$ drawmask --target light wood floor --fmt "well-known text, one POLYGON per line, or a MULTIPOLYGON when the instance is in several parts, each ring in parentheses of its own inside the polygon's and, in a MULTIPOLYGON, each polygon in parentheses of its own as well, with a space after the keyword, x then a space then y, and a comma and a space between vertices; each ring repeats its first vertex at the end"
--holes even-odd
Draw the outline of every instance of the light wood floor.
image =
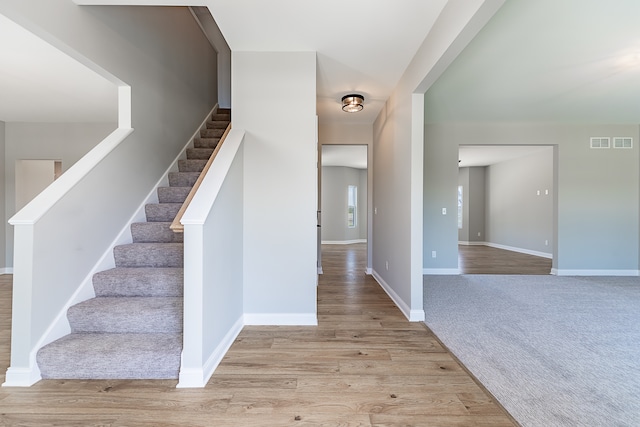
MULTIPOLYGON (((323 269, 318 290, 319 327, 245 327, 205 389, 175 389, 176 381, 82 381, 45 380, 29 388, 0 388, 0 425, 40 426, 47 425, 72 426, 406 426, 515 426, 511 419, 440 344, 423 323, 409 323, 374 280, 364 274, 366 252, 365 245, 323 246, 323 269)), ((3 377, 9 362, 10 276, 0 276, 0 370, 3 377)))
POLYGON ((552 267, 552 260, 546 258, 510 251, 486 246, 458 245, 459 261, 459 267, 462 274, 510 274, 533 275, 549 275, 552 267))

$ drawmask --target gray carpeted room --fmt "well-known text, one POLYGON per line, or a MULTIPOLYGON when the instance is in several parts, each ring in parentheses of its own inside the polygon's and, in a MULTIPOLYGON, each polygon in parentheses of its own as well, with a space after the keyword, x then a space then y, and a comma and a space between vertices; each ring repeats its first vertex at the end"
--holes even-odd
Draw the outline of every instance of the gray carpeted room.
POLYGON ((638 364, 640 335, 640 280, 636 277, 574 277, 507 275, 462 275, 458 276, 424 276, 424 305, 427 325, 522 426, 640 426, 640 368, 638 364))

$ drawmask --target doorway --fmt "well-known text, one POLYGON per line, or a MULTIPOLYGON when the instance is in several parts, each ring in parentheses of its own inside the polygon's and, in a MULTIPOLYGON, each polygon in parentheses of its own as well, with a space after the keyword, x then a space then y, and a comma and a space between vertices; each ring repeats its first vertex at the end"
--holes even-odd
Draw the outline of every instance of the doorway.
POLYGON ((365 245, 367 249, 367 273, 370 267, 370 247, 369 238, 371 227, 370 210, 369 206, 371 198, 371 172, 369 166, 369 154, 367 145, 339 145, 322 145, 320 155, 318 203, 319 208, 318 217, 318 272, 322 275, 322 245, 365 245))
POLYGON ((15 171, 15 202, 16 212, 21 209, 62 174, 62 162, 58 160, 16 160, 15 171))
POLYGON ((458 196, 458 249, 459 269, 462 274, 550 274, 556 245, 556 228, 554 222, 557 188, 554 170, 554 147, 549 145, 477 146, 460 145, 459 151, 458 196))

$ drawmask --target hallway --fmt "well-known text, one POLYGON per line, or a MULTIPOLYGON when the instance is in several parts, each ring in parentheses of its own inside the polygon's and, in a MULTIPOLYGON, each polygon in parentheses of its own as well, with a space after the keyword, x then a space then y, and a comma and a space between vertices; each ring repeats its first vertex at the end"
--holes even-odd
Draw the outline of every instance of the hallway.
MULTIPOLYGON (((255 326, 245 327, 204 389, 175 389, 176 381, 77 381, 53 380, 41 381, 29 389, 0 388, 0 425, 43 425, 56 423, 65 425, 156 426, 288 426, 342 425, 351 426, 430 425, 451 426, 513 426, 511 419, 443 348, 422 323, 409 323, 371 276, 365 276, 366 244, 351 245, 323 245, 323 269, 318 289, 318 326, 297 327, 277 326, 255 326)), ((1 289, 0 304, 3 345, 0 349, 0 369, 3 375, 9 362, 7 347, 10 286, 4 281, 1 289)))

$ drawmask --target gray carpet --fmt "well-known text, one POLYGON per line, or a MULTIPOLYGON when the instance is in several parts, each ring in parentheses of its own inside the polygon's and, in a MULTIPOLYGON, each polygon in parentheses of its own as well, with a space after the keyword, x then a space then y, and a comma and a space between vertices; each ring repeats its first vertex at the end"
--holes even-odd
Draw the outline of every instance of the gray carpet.
POLYGON ((116 267, 93 275, 93 283, 96 297, 70 307, 67 314, 72 333, 41 348, 37 354, 37 361, 43 378, 70 379, 149 379, 178 378, 182 348, 183 312, 183 273, 184 253, 182 233, 174 233, 169 227, 215 148, 230 120, 230 110, 223 113, 214 115, 198 138, 194 139, 194 148, 187 149, 186 158, 178 161, 178 171, 169 174, 169 187, 158 188, 158 203, 145 205, 146 222, 131 224, 132 243, 115 246, 113 253, 116 267))
POLYGON ((625 277, 588 277, 462 275, 458 276, 425 276, 425 302, 426 324, 502 404, 522 426, 640 426, 640 279, 625 277))

